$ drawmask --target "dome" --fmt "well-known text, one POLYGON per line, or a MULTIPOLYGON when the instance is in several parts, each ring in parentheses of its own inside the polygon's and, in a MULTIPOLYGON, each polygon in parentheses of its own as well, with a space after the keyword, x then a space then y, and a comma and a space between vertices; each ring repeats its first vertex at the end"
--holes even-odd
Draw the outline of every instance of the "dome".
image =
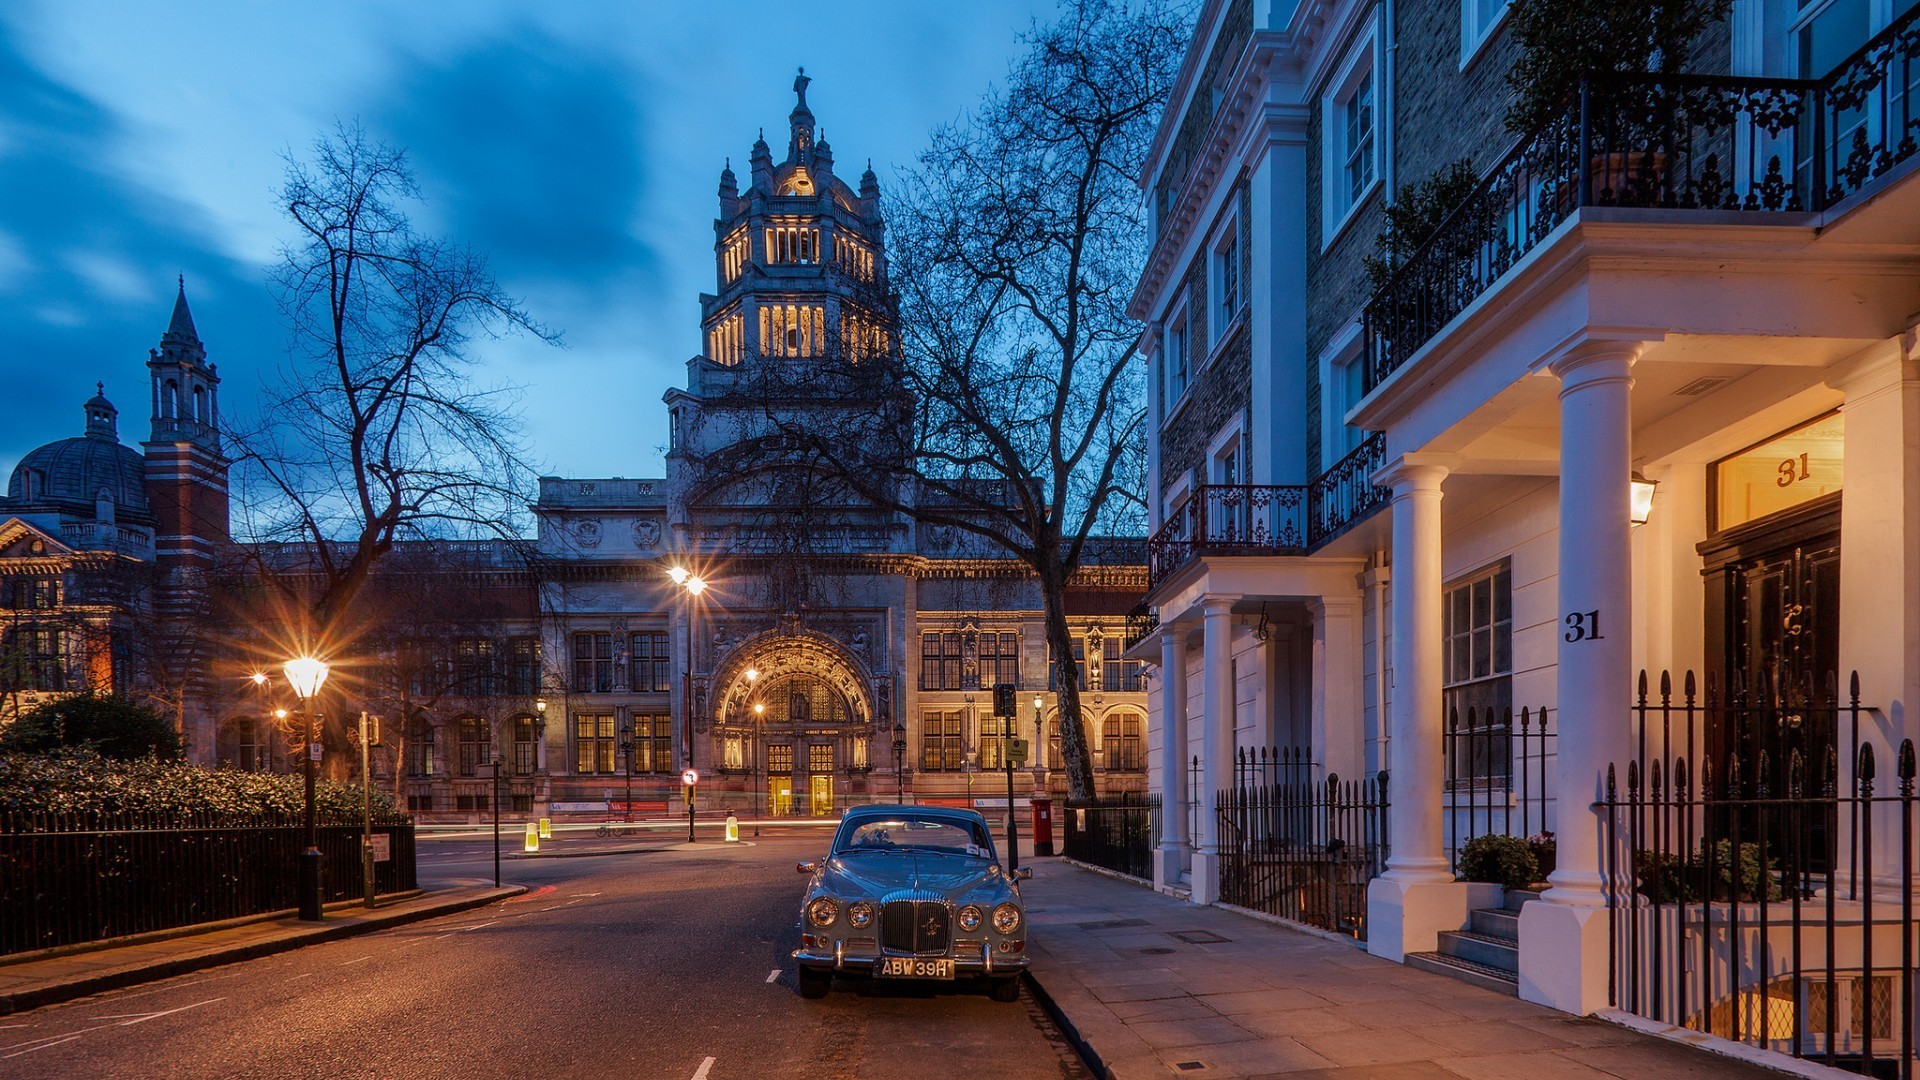
POLYGON ((7 488, 7 501, 17 509, 40 508, 57 510, 90 519, 94 517, 96 502, 102 493, 114 503, 117 519, 151 520, 152 514, 146 490, 144 458, 139 452, 119 442, 113 427, 114 409, 102 395, 86 402, 87 434, 46 444, 27 453, 14 469, 7 488))

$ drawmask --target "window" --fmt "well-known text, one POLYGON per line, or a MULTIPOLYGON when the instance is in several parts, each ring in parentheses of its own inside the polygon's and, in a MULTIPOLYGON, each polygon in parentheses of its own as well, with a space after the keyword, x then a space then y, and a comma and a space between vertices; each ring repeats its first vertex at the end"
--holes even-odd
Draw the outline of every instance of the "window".
POLYGON ((1365 380, 1366 362, 1360 325, 1356 321, 1344 326, 1320 356, 1319 367, 1322 390, 1322 470, 1330 468, 1362 443, 1368 433, 1345 423, 1346 414, 1364 399, 1366 392, 1365 380))
POLYGON ((540 652, 538 639, 531 637, 519 637, 508 640, 507 692, 512 695, 531 696, 540 693, 540 652))
POLYGON ((0 642, 0 690, 61 692, 68 688, 66 634, 62 628, 26 623, 7 630, 0 642))
POLYGON ((434 743, 434 730, 423 717, 415 716, 406 728, 405 742, 406 772, 410 777, 425 778, 433 775, 434 743))
POLYGON ((1462 0, 1461 63, 1463 67, 1469 62, 1492 33, 1509 7, 1509 0, 1462 0))
POLYGON ((764 355, 779 356, 817 356, 825 353, 825 308, 821 305, 801 305, 769 303, 759 308, 761 350, 764 355))
POLYGON ((674 771, 672 751, 672 724, 670 714, 636 714, 633 719, 633 770, 642 773, 666 773, 674 771))
POLYGON ((1233 215, 1225 222, 1212 250, 1211 263, 1211 283, 1214 306, 1210 340, 1217 344, 1242 307, 1241 276, 1241 254, 1239 242, 1239 219, 1233 215))
POLYGON ((723 767, 732 770, 744 769, 744 747, 743 740, 738 736, 727 736, 723 742, 723 767))
POLYGON ((610 713, 580 714, 575 717, 575 734, 576 772, 583 774, 610 774, 616 772, 616 730, 614 716, 610 713))
POLYGON ((460 777, 471 777, 477 775, 480 768, 489 765, 492 760, 490 727, 483 719, 471 717, 458 720, 458 759, 457 772, 460 777))
POLYGON ((454 645, 454 693, 468 696, 491 696, 498 692, 494 659, 494 642, 487 639, 460 639, 454 645))
POLYGON ((532 776, 537 769, 537 744, 534 718, 524 717, 515 720, 513 728, 513 748, 512 771, 515 776, 532 776))
POLYGON ((994 717, 986 717, 981 720, 978 751, 978 765, 984 771, 995 771, 1004 769, 1006 765, 1005 750, 1007 736, 1017 734, 1017 721, 994 717))
POLYGON ((1141 679, 1142 661, 1121 659, 1123 641, 1116 637, 1107 637, 1102 643, 1101 689, 1108 692, 1137 692, 1142 690, 1141 679))
POLYGON ((1508 737, 1512 703, 1512 613, 1510 571, 1504 562, 1455 583, 1445 591, 1443 619, 1444 715, 1447 732, 1447 782, 1450 787, 1505 785, 1511 777, 1511 746, 1508 737))
MULTIPOLYGON (((1075 673, 1074 677, 1077 688, 1083 691, 1087 689, 1086 672, 1086 650, 1084 637, 1075 636, 1072 640, 1072 654, 1075 673)), ((1060 665, 1049 649, 1050 658, 1049 689, 1056 690, 1061 689, 1060 678, 1060 665)))
POLYGON ((636 692, 668 692, 671 688, 670 657, 668 651, 668 634, 664 630, 633 633, 631 641, 631 687, 636 692))
POLYGON ((792 744, 770 744, 767 749, 769 775, 783 775, 793 773, 794 759, 792 744))
POLYGON ((236 767, 244 771, 263 771, 267 768, 268 756, 267 750, 261 739, 259 722, 250 718, 242 718, 236 725, 237 752, 235 761, 236 767))
POLYGON ((868 739, 865 735, 854 736, 851 742, 851 757, 850 768, 857 770, 865 770, 870 768, 868 739))
POLYGON ((464 812, 484 812, 490 809, 490 798, 486 792, 468 794, 459 794, 455 796, 456 810, 464 812))
POLYGON ((1381 157, 1378 124, 1379 113, 1374 61, 1375 35, 1370 27, 1357 42, 1345 66, 1321 102, 1324 177, 1322 186, 1323 220, 1323 243, 1330 242, 1378 183, 1378 163, 1381 157))
POLYGON ((982 687, 986 688, 1002 682, 1019 685, 1018 633, 1008 631, 1003 632, 983 632, 978 637, 980 675, 982 687))
POLYGON ((574 688, 575 692, 596 693, 611 692, 613 679, 612 635, 608 633, 578 633, 573 636, 574 646, 574 688))
POLYGON ((62 602, 62 579, 58 577, 15 577, 9 579, 5 597, 8 606, 14 610, 51 610, 59 607, 62 602))
POLYGON ((920 690, 965 690, 963 683, 964 662, 963 635, 956 631, 923 634, 923 651, 920 690))
POLYGON ((1186 391, 1189 381, 1188 331, 1186 310, 1182 306, 1167 321, 1163 330, 1162 364, 1166 374, 1167 400, 1170 404, 1179 400, 1186 391))
POLYGON ((807 758, 809 774, 827 775, 832 773, 834 766, 834 746, 829 743, 814 743, 809 745, 807 758))
POLYGON ((945 772, 960 770, 963 759, 963 715, 958 712, 930 712, 923 715, 921 730, 922 738, 922 771, 945 772))
POLYGON ((1105 718, 1102 725, 1104 766, 1107 771, 1136 772, 1143 768, 1141 748, 1141 720, 1137 714, 1123 713, 1105 718))

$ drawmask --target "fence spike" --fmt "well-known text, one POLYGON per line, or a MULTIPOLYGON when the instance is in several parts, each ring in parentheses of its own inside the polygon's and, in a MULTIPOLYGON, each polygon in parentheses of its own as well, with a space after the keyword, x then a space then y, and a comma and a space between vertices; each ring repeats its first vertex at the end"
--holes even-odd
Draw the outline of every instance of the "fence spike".
POLYGON ((1649 765, 1649 786, 1653 798, 1658 802, 1664 789, 1664 774, 1662 763, 1656 759, 1649 765))
POLYGON ((1860 699, 1860 681, 1858 671, 1856 670, 1851 673, 1850 680, 1850 696, 1852 705, 1858 706, 1860 699))
POLYGON ((1639 762, 1630 759, 1627 766, 1627 787, 1630 798, 1634 797, 1640 789, 1640 779, 1639 762))
POLYGON ((1713 764, 1710 756, 1703 755, 1699 763, 1698 789, 1700 798, 1704 800, 1712 797, 1713 787, 1713 764))
POLYGON ((1916 757, 1913 739, 1904 739, 1899 750, 1897 769, 1898 776, 1910 785, 1916 776, 1916 757))
POLYGON ((1824 755, 1822 787, 1823 796, 1830 798, 1835 797, 1837 793, 1838 761, 1836 748, 1829 744, 1824 755))
POLYGON ((1862 797, 1871 797, 1876 768, 1872 744, 1862 744, 1859 749, 1856 772, 1856 776, 1862 797))
POLYGON ((1648 697, 1648 673, 1644 668, 1639 671, 1637 681, 1637 693, 1639 701, 1643 706, 1646 702, 1648 697))
POLYGON ((1615 766, 1610 762, 1607 767, 1605 783, 1605 787, 1608 803, 1615 802, 1617 798, 1617 788, 1615 766))
POLYGON ((1789 754, 1787 774, 1787 788, 1789 798, 1799 798, 1802 790, 1803 773, 1805 768, 1805 760, 1799 749, 1795 748, 1789 754))
POLYGON ((1768 797, 1769 786, 1767 780, 1769 772, 1769 756, 1767 750, 1761 749, 1757 757, 1757 772, 1754 791, 1756 799, 1764 799, 1768 797))
POLYGON ((1693 669, 1688 669, 1684 674, 1684 687, 1683 692, 1686 700, 1690 703, 1696 698, 1696 677, 1693 669))
POLYGON ((1688 786, 1688 763, 1684 756, 1675 759, 1673 770, 1673 788, 1676 798, 1684 799, 1688 786))

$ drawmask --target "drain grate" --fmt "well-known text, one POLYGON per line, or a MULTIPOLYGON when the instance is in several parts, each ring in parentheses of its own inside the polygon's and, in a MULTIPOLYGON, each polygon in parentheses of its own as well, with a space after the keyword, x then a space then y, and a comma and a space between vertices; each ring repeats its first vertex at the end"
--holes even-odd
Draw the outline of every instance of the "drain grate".
POLYGON ((1205 930, 1191 930, 1170 932, 1170 936, 1191 944, 1207 944, 1226 943, 1232 940, 1213 932, 1205 930))
POLYGON ((1080 930, 1098 930, 1130 928, 1148 926, 1148 921, 1141 919, 1121 919, 1116 920, 1085 922, 1075 924, 1080 930))
POLYGON ((1137 950, 1138 955, 1166 955, 1175 953, 1176 949, 1165 947, 1144 947, 1137 950))
POLYGON ((1208 1067, 1202 1061, 1185 1061, 1176 1063, 1174 1067, 1178 1070, 1187 1071, 1202 1070, 1208 1067))

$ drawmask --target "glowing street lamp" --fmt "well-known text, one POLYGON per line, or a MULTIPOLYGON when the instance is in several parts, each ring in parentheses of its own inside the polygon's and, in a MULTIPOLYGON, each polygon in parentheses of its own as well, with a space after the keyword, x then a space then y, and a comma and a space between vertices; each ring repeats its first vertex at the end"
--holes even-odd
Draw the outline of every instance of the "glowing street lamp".
POLYGON ((302 853, 299 868, 299 919, 318 922, 322 917, 321 853, 317 846, 315 784, 320 745, 314 728, 311 701, 326 680, 330 670, 328 664, 309 655, 288 660, 282 667, 288 681, 300 700, 307 740, 307 751, 304 769, 305 781, 305 828, 306 848, 302 853))
POLYGON ((684 586, 690 577, 690 572, 683 567, 678 565, 674 565, 668 569, 667 574, 674 584, 684 586))

